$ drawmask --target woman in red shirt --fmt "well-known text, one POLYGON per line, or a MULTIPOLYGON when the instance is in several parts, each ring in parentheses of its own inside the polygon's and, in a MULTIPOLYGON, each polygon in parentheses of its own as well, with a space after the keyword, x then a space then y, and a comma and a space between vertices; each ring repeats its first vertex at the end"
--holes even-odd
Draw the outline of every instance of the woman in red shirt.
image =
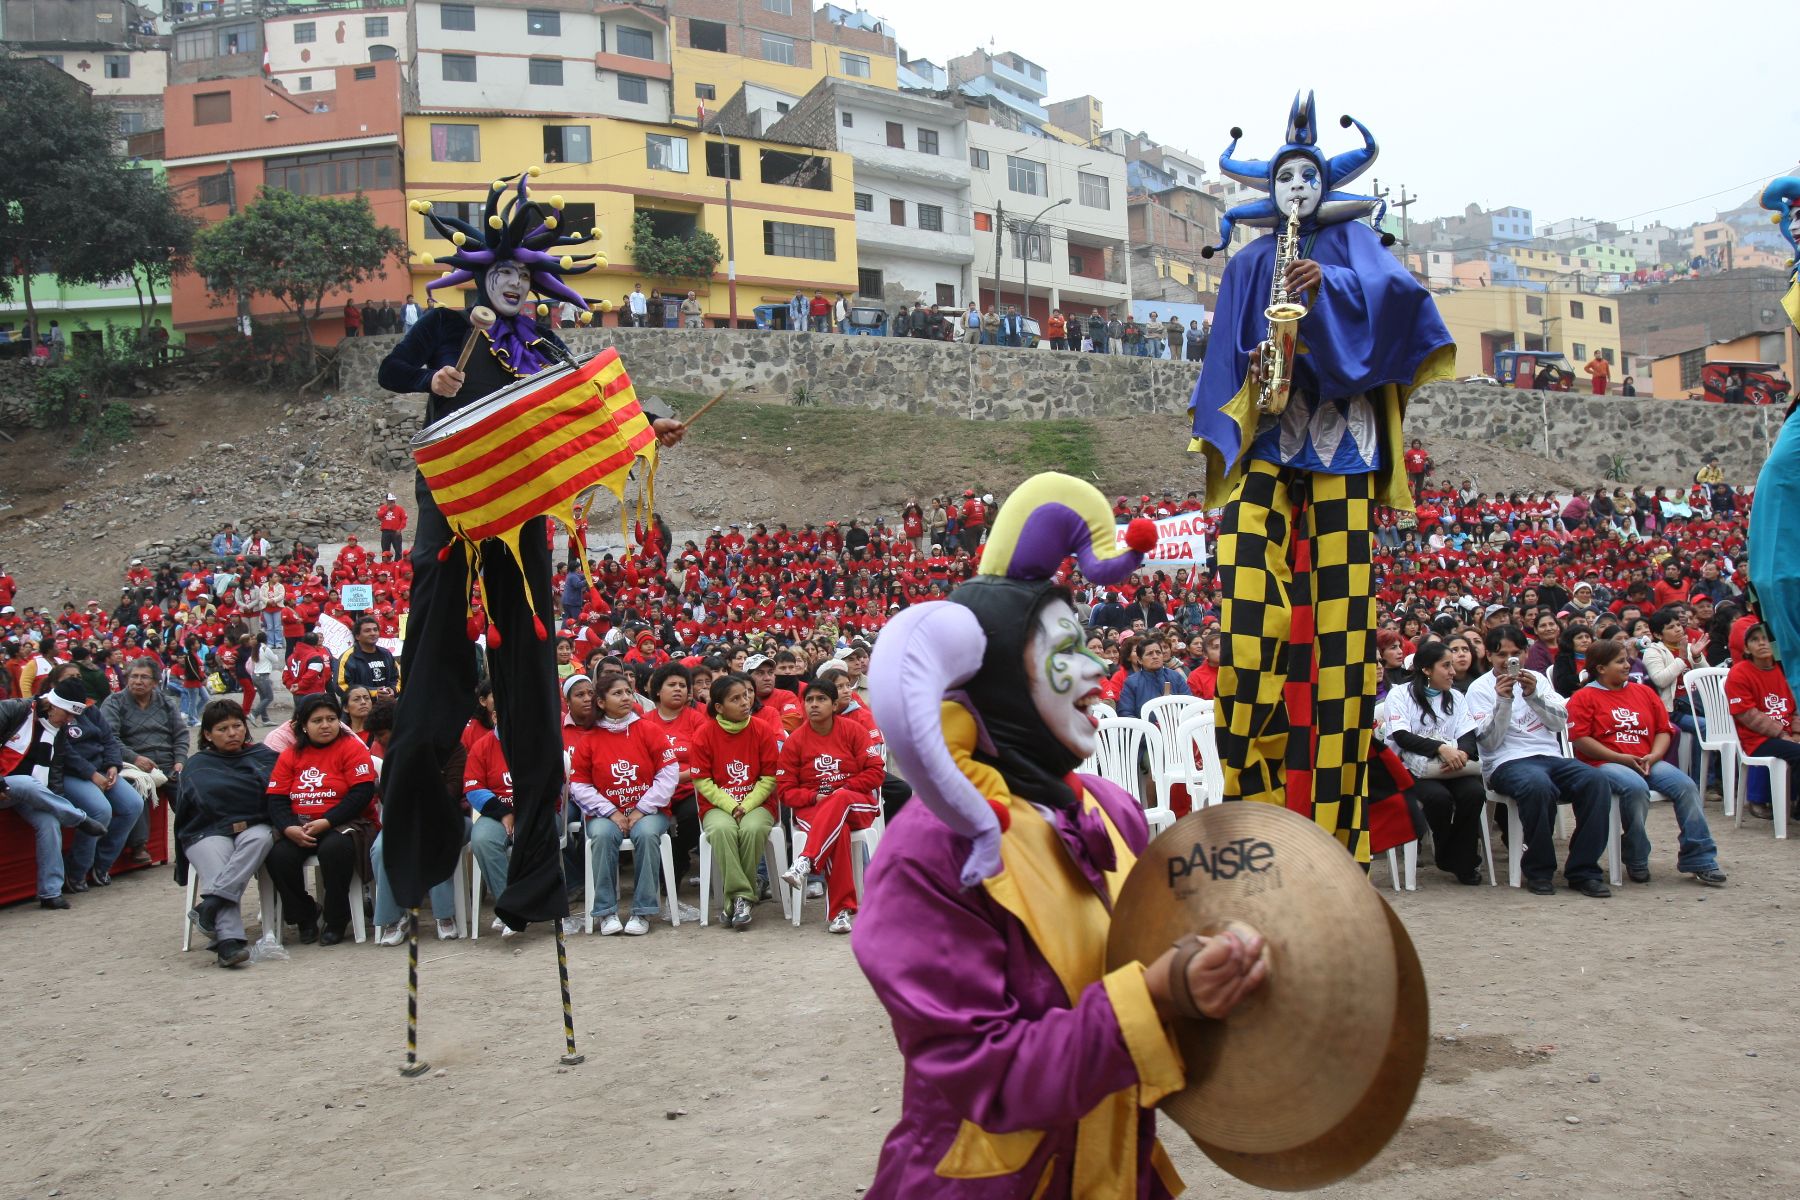
MULTIPOLYGON (((1795 699, 1783 669, 1774 659, 1774 645, 1765 627, 1748 615, 1735 622, 1729 638, 1734 663, 1726 678, 1725 691, 1745 755, 1779 757, 1789 762, 1787 797, 1777 798, 1790 806, 1790 816, 1800 815, 1794 803, 1800 783, 1800 734, 1795 731, 1795 699)), ((1758 771, 1750 777, 1751 795, 1745 799, 1751 816, 1772 820, 1773 812, 1766 772, 1758 771)))
POLYGON ((780 802, 792 812, 798 853, 782 880, 793 890, 797 901, 815 867, 825 869, 832 933, 850 934, 857 902, 848 832, 869 827, 882 810, 874 792, 882 786, 885 770, 880 747, 869 729, 855 720, 836 715, 839 691, 836 683, 820 679, 807 686, 805 700, 806 721, 790 734, 779 755, 778 786, 780 802))
POLYGON ((693 785, 699 796, 699 819, 724 879, 722 905, 727 911, 726 925, 741 930, 752 922, 751 906, 756 894, 756 866, 773 826, 777 763, 777 735, 769 723, 751 720, 755 696, 754 683, 745 675, 724 674, 712 682, 708 717, 692 734, 693 785))
POLYGON ((656 669, 651 675, 647 694, 656 707, 644 715, 647 729, 666 739, 679 771, 678 780, 670 807, 674 856, 677 881, 685 877, 693 854, 699 844, 702 814, 697 805, 694 783, 696 772, 691 761, 691 746, 695 735, 707 720, 706 708, 689 705, 693 673, 681 662, 669 662, 656 669))
POLYGON ((360 864, 366 877, 367 849, 378 825, 369 812, 375 788, 375 770, 367 746, 343 727, 338 702, 325 693, 301 697, 291 724, 295 742, 280 753, 267 789, 270 820, 278 835, 265 864, 280 895, 287 923, 298 925, 300 942, 340 943, 350 919, 350 904, 363 902, 349 893, 360 864), (302 866, 315 855, 319 861, 323 895, 317 903, 305 890, 302 866))
POLYGON ((660 839, 671 827, 667 811, 681 772, 665 740, 637 711, 633 679, 620 672, 603 674, 596 685, 601 710, 596 724, 582 735, 572 757, 570 795, 583 814, 594 880, 590 920, 605 937, 623 932, 636 937, 649 932, 649 920, 660 908, 660 839), (618 858, 623 840, 628 836, 633 842, 635 881, 631 918, 623 925, 618 916, 618 858))

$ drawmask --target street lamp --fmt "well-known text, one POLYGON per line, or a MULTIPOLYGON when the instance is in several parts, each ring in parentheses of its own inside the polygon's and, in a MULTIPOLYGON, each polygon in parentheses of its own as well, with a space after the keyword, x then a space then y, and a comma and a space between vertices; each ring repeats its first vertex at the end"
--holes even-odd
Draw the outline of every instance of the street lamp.
MULTIPOLYGON (((1029 243, 1027 239, 1022 248, 1027 252, 1022 255, 1022 289, 1023 295, 1022 316, 1029 318, 1029 284, 1028 280, 1029 262, 1029 243)), ((1063 198, 1047 206, 1026 225, 1026 238, 1029 239, 1039 220, 1049 212, 1057 208, 1071 203, 1070 198, 1063 198)))

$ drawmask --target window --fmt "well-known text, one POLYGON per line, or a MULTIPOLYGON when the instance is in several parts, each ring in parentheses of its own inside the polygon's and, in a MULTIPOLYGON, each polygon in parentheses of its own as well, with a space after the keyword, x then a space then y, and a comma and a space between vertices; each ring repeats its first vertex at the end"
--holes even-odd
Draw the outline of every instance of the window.
POLYGON ((134 111, 116 111, 115 116, 118 132, 122 137, 144 132, 147 127, 147 119, 145 113, 134 111))
POLYGON ((380 38, 389 36, 389 18, 385 16, 364 18, 364 38, 380 38))
POLYGON ((561 33, 560 26, 560 12, 554 10, 528 9, 526 15, 527 35, 538 36, 559 37, 561 33))
POLYGON ((783 15, 792 15, 792 0, 762 0, 762 7, 767 11, 783 15))
POLYGON ((765 220, 763 224, 764 236, 764 252, 771 256, 792 257, 835 262, 835 229, 765 220))
POLYGON ((1078 199, 1082 206, 1100 209, 1110 209, 1110 182, 1108 178, 1083 172, 1078 172, 1078 199))
POLYGON ((474 5, 458 4, 440 4, 440 28, 444 30, 471 31, 476 30, 474 5))
POLYGON ((943 228, 943 210, 941 206, 924 204, 917 204, 918 227, 922 230, 942 232, 943 228))
POLYGON ((442 80, 457 82, 476 82, 476 59, 474 55, 451 54, 442 54, 442 80))
POLYGON ((316 43, 316 22, 297 22, 293 26, 293 38, 294 44, 311 44, 316 43))
POLYGON ((973 216, 973 228, 979 232, 992 232, 992 227, 993 214, 982 212, 975 212, 973 216))
POLYGON ((197 94, 193 97, 194 125, 222 124, 231 122, 231 95, 228 91, 197 94))
POLYGON ((947 307, 955 305, 955 290, 954 285, 942 283, 935 284, 937 303, 938 305, 947 307))
MULTIPOLYGON (((485 209, 484 202, 479 201, 461 202, 432 201, 432 212, 439 217, 457 220, 480 229, 485 209)), ((426 237, 430 239, 449 240, 428 220, 423 221, 426 237)))
POLYGON ((649 60, 655 60, 655 46, 653 34, 645 30, 621 26, 616 28, 617 52, 621 55, 649 60))
POLYGON ((1598 306, 1598 317, 1601 324, 1609 325, 1613 323, 1613 310, 1608 306, 1598 306))
POLYGON ((1681 353, 1679 357, 1680 377, 1680 387, 1687 389, 1699 384, 1704 363, 1704 349, 1696 349, 1691 351, 1681 353))
POLYGON ((848 111, 844 111, 841 115, 841 124, 846 128, 850 128, 854 127, 853 114, 848 111))
POLYGON ((1008 165, 1008 185, 1010 190, 1030 195, 1047 196, 1046 168, 1043 164, 1009 155, 1007 159, 1008 165))
POLYGON ((58 69, 63 69, 64 59, 62 55, 47 54, 41 56, 41 60, 58 69))
POLYGON ((531 58, 528 65, 529 81, 532 85, 549 86, 561 86, 563 82, 563 62, 559 59, 545 59, 531 58))
MULTIPOLYGON (((1069 256, 1069 270, 1072 275, 1086 275, 1084 256, 1071 252, 1069 256)), ((1160 265, 1158 271, 1160 275, 1166 275, 1166 268, 1160 265)))
POLYGON ((470 124, 442 124, 434 123, 430 127, 432 161, 445 162, 479 162, 480 156, 479 126, 470 124))
POLYGON ((202 206, 220 205, 229 203, 230 184, 229 177, 223 173, 201 177, 198 182, 198 203, 202 206))
POLYGON ((1037 226, 1030 226, 1030 233, 1023 227, 1014 229, 1012 236, 1013 256, 1022 260, 1048 263, 1050 259, 1050 237, 1037 226))
POLYGON ((304 76, 298 78, 298 91, 303 92, 307 92, 312 90, 312 76, 304 76))
POLYGON ((884 276, 882 271, 877 269, 859 268, 858 275, 858 296, 880 298, 884 291, 884 276))
POLYGON ((855 211, 872 212, 873 208, 872 195, 868 193, 858 192, 853 195, 855 211))
POLYGON ((716 89, 714 85, 707 83, 695 83, 694 88, 696 98, 703 100, 711 100, 716 99, 716 89))
POLYGON ((989 154, 987 150, 970 147, 969 156, 971 165, 974 169, 989 170, 989 154))
POLYGON ((1616 364, 1614 351, 1609 348, 1602 348, 1596 351, 1602 358, 1610 364, 1616 364))
POLYGON ((920 128, 917 132, 917 148, 919 152, 934 155, 939 154, 939 134, 934 130, 920 128))
POLYGON ((591 145, 590 128, 586 125, 545 125, 543 132, 543 148, 546 161, 566 163, 585 163, 591 161, 591 145))
POLYGON ((785 101, 777 101, 775 105, 777 113, 784 115, 791 111, 791 105, 785 101))
POLYGON ((690 46, 695 49, 724 53, 728 51, 726 24, 707 20, 690 19, 688 25, 690 46))
POLYGON ((889 203, 890 217, 890 224, 903 227, 906 223, 906 208, 904 200, 896 199, 890 199, 889 203))
POLYGON ((648 81, 645 77, 620 74, 618 78, 617 90, 619 100, 624 102, 648 104, 648 81))
POLYGON ((762 183, 824 191, 832 191, 831 165, 829 160, 819 156, 766 149, 760 150, 760 172, 762 183))
MULTIPOLYGON (((376 78, 376 69, 371 66, 358 66, 353 69, 353 79, 357 81, 369 81, 376 78)), ((393 54, 393 47, 371 47, 372 56, 377 50, 385 50, 389 55, 393 54)), ((391 59, 380 59, 379 61, 391 61, 391 59)))
POLYGON ((1576 361, 1583 361, 1587 359, 1588 355, 1585 345, 1581 343, 1571 343, 1570 351, 1572 358, 1576 361))
POLYGON ((885 123, 886 143, 890 148, 906 149, 904 128, 902 124, 890 121, 885 123))
POLYGON ((797 62, 794 38, 768 33, 761 33, 762 56, 764 60, 793 66, 797 62))
POLYGON ((646 134, 647 167, 651 169, 687 173, 688 169, 688 142, 685 137, 657 134, 646 134))
POLYGON ((869 78, 871 73, 870 60, 867 56, 843 52, 839 54, 841 69, 844 75, 857 78, 869 78))
POLYGON ((125 54, 106 54, 104 58, 104 69, 105 77, 111 79, 122 79, 130 77, 130 56, 125 54))
POLYGON ((1544 310, 1542 296, 1528 295, 1525 299, 1525 310, 1528 315, 1541 316, 1544 310))
POLYGON ((564 204, 560 225, 564 229, 571 232, 579 231, 592 233, 597 220, 596 207, 590 203, 571 203, 564 204))
POLYGON ((293 156, 272 157, 265 160, 265 186, 299 194, 315 196, 344 195, 399 186, 398 154, 392 147, 371 147, 293 156))
MULTIPOLYGON (((1572 319, 1583 319, 1585 315, 1585 307, 1583 303, 1579 301, 1569 301, 1569 314, 1572 319)), ((1585 357, 1585 355, 1580 355, 1580 357, 1585 357)))
POLYGON ((706 168, 709 177, 721 178, 742 179, 740 147, 726 143, 708 141, 705 146, 706 168))

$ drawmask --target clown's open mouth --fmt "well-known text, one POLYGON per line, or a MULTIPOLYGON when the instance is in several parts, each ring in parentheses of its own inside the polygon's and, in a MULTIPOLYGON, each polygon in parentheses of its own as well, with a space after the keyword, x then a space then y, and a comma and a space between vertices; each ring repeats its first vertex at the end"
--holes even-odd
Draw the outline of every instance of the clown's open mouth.
POLYGON ((1095 704, 1102 702, 1103 696, 1099 688, 1095 688, 1076 700, 1075 705, 1076 709, 1084 714, 1096 729, 1100 720, 1091 710, 1095 704))

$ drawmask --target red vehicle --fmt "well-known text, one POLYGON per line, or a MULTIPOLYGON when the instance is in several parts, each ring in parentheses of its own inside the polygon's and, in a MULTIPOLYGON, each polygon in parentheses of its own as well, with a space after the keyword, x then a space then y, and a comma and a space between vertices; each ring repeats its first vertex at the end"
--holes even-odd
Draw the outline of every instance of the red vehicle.
POLYGON ((1766 405, 1786 405, 1791 388, 1790 382, 1780 374, 1780 363, 1737 361, 1714 361, 1703 364, 1701 378, 1702 392, 1699 398, 1716 403, 1766 405))

